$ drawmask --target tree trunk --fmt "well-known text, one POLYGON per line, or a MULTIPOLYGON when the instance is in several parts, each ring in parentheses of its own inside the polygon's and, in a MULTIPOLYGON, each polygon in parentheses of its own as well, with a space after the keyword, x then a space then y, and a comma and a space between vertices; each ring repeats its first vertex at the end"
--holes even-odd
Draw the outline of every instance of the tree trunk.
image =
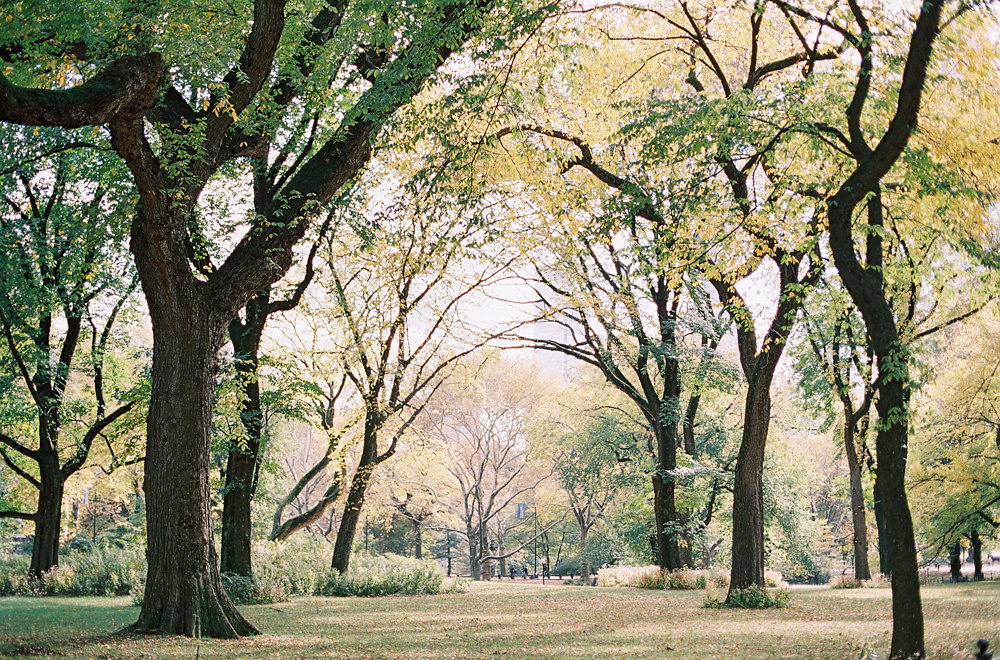
MULTIPOLYGON (((154 334, 151 399, 147 422, 147 444, 144 487, 147 505, 147 549, 148 571, 141 613, 133 628, 140 631, 173 633, 199 637, 232 638, 259 632, 237 610, 222 587, 212 532, 209 474, 212 403, 218 364, 217 357, 225 325, 210 317, 199 287, 145 276, 142 280, 149 304, 154 334)), ((144 260, 134 240, 133 247, 141 270, 144 260)))
POLYGON ((770 385, 773 368, 766 373, 748 379, 748 394, 746 400, 743 433, 735 470, 733 510, 732 553, 731 577, 728 598, 736 591, 753 586, 764 588, 763 491, 763 473, 765 448, 770 418, 770 385))
POLYGON ((252 504, 259 469, 262 420, 258 367, 258 349, 264 323, 254 324, 249 319, 245 327, 236 320, 229 324, 229 335, 234 351, 236 377, 241 384, 244 394, 240 414, 240 420, 246 434, 246 447, 232 446, 229 450, 226 467, 222 522, 220 571, 252 578, 251 552, 252 504))
MULTIPOLYGON (((650 419, 657 445, 656 452, 656 470, 652 476, 654 500, 655 529, 658 565, 665 570, 676 570, 683 567, 678 541, 680 529, 680 523, 676 507, 676 480, 673 472, 677 466, 678 434, 681 384, 679 367, 675 359, 668 359, 663 366, 663 395, 654 417, 650 419)), ((674 341, 673 330, 663 332, 663 336, 671 346, 674 341)))
POLYGON ((949 552, 950 568, 950 574, 952 579, 959 582, 962 578, 962 551, 960 542, 956 541, 949 552))
POLYGON ((417 560, 422 559, 422 525, 420 520, 415 517, 410 518, 414 531, 415 538, 414 545, 414 556, 417 560))
POLYGON ((873 487, 873 509, 875 517, 878 536, 878 546, 880 571, 884 576, 889 577, 892 571, 892 567, 890 549, 888 541, 888 534, 885 516, 885 512, 881 495, 880 480, 876 471, 873 487))
POLYGON ((586 553, 586 548, 588 537, 589 528, 581 524, 580 533, 579 550, 581 559, 580 563, 581 579, 585 582, 589 580, 591 572, 591 568, 589 558, 586 553))
POLYGON ((973 579, 978 581, 984 579, 984 575, 982 565, 982 540, 977 531, 973 530, 969 536, 971 544, 972 556, 974 568, 974 574, 973 579))
POLYGON ((61 510, 64 488, 64 484, 58 463, 58 456, 39 456, 40 476, 40 487, 38 491, 37 508, 34 519, 35 528, 30 573, 39 578, 58 564, 59 546, 61 527, 61 510))
POLYGON ((475 534, 471 533, 469 536, 469 552, 470 574, 471 579, 478 582, 481 578, 481 568, 479 560, 480 555, 477 549, 478 540, 475 534))
MULTIPOLYGON (((857 259, 852 231, 853 212, 857 203, 850 200, 860 191, 872 192, 867 201, 869 226, 882 227, 882 204, 877 178, 866 185, 852 181, 853 188, 846 183, 828 205, 831 249, 839 274, 853 301, 863 316, 877 361, 877 408, 879 421, 876 438, 877 484, 883 505, 891 566, 893 629, 889 658, 894 659, 924 657, 924 630, 915 542, 912 519, 907 499, 905 477, 910 400, 909 356, 900 339, 893 310, 887 298, 881 269, 882 259, 881 236, 876 230, 868 235, 867 266, 863 268, 857 259)), ((941 7, 929 2, 920 19, 922 26, 914 35, 925 28, 929 16, 935 26, 941 7)))
POLYGON ((861 464, 857 452, 857 447, 854 435, 854 426, 849 410, 845 410, 845 421, 843 429, 843 436, 845 451, 849 472, 851 508, 853 527, 853 541, 855 576, 856 580, 871 580, 871 575, 868 558, 868 540, 865 501, 862 482, 861 464))
POLYGON ((652 478, 654 495, 655 541, 657 557, 657 564, 662 568, 668 570, 676 570, 682 567, 676 532, 677 515, 675 501, 675 483, 672 476, 660 474, 664 470, 673 470, 677 465, 670 466, 666 463, 660 463, 652 478))
POLYGON ((876 439, 879 476, 882 480, 880 491, 885 509, 889 549, 892 563, 891 580, 893 599, 893 633, 890 658, 924 657, 924 630, 915 540, 911 515, 907 499, 905 478, 909 392, 909 376, 905 358, 879 355, 878 366, 880 375, 879 396, 877 406, 881 423, 876 439), (889 427, 885 427, 886 420, 891 420, 889 427))
POLYGON ((361 457, 352 479, 351 486, 345 503, 334 549, 332 568, 343 573, 348 570, 355 535, 368 486, 377 463, 377 423, 374 419, 375 412, 367 413, 361 457))
POLYGON ((506 547, 503 540, 503 534, 498 532, 497 541, 498 555, 501 557, 497 560, 498 564, 498 569, 497 574, 501 580, 507 572, 507 559, 504 555, 506 554, 506 547))

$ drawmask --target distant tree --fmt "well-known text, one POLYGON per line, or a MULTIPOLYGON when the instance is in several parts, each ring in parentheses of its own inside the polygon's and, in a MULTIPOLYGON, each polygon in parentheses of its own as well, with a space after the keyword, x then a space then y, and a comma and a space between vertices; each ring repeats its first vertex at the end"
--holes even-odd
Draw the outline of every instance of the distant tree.
MULTIPOLYGON (((530 493, 551 475, 547 470, 536 471, 530 464, 532 449, 528 442, 527 427, 535 396, 525 373, 511 374, 510 366, 498 361, 460 381, 449 381, 425 409, 419 423, 421 432, 441 443, 443 451, 447 453, 447 468, 454 481, 454 488, 434 488, 437 503, 449 510, 461 524, 460 528, 451 530, 463 536, 467 544, 473 580, 483 579, 485 563, 496 557, 496 544, 490 549, 490 527, 499 519, 512 514, 516 503, 524 503, 530 493)), ((513 555, 519 548, 507 549, 501 555, 513 555)))
MULTIPOLYGON (((138 405, 139 390, 112 367, 107 369, 109 352, 114 350, 113 330, 123 308, 129 303, 135 287, 125 251, 124 238, 132 198, 128 186, 115 180, 122 174, 108 163, 108 157, 91 150, 38 158, 31 150, 13 148, 26 138, 22 130, 5 129, 12 146, 5 154, 7 167, 0 176, 0 317, 4 340, 0 358, 14 378, 4 384, 3 400, 17 404, 0 412, 0 457, 13 472, 37 490, 37 505, 33 514, 13 509, 0 510, 0 517, 21 519, 34 523, 34 541, 30 571, 38 577, 58 564, 64 490, 67 479, 83 467, 96 439, 112 444, 129 435, 139 418, 129 414, 138 405), (38 441, 30 444, 18 438, 33 427, 38 441)), ((136 452, 119 446, 120 457, 112 451, 108 470, 138 459, 136 452)))
MULTIPOLYGON (((874 356, 867 341, 862 319, 851 305, 841 305, 819 312, 823 317, 808 315, 804 324, 808 334, 803 349, 796 352, 796 364, 801 375, 798 385, 806 400, 825 412, 832 408, 830 398, 835 398, 841 407, 841 438, 848 469, 853 536, 852 540, 855 576, 859 580, 871 580, 871 573, 868 557, 868 537, 867 508, 861 476, 866 462, 872 467, 874 462, 866 442, 873 396, 874 356)), ((881 531, 884 518, 881 509, 881 499, 876 488, 874 500, 877 522, 881 531)), ((888 573, 887 555, 881 551, 881 572, 888 573)), ((881 532, 878 537, 880 550, 886 540, 881 532)))
POLYGON ((592 574, 587 547, 590 532, 602 518, 606 509, 619 495, 621 490, 630 484, 622 466, 630 459, 621 456, 619 447, 628 443, 628 439, 617 437, 625 431, 620 427, 621 421, 607 415, 599 414, 585 420, 581 428, 564 434, 559 440, 555 464, 556 475, 569 500, 570 509, 579 529, 578 550, 581 564, 580 573, 585 578, 592 574))
POLYGON ((917 411, 914 438, 912 481, 915 498, 914 511, 920 538, 937 557, 944 551, 954 554, 955 545, 967 540, 973 551, 976 577, 982 578, 982 541, 1000 527, 1000 403, 1000 374, 997 370, 1000 335, 995 304, 978 316, 949 331, 940 343, 940 353, 929 357, 936 376, 918 394, 914 406, 917 411))

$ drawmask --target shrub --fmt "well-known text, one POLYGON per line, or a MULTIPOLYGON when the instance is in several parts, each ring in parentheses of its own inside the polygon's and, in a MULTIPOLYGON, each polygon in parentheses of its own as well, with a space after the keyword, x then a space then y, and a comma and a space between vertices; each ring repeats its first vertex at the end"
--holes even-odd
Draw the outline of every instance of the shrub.
POLYGON ((0 595, 53 595, 88 596, 128 595, 140 590, 145 576, 145 559, 140 549, 102 549, 96 547, 86 551, 68 552, 60 559, 60 565, 37 579, 28 574, 29 563, 27 557, 9 557, 0 562, 0 595))
POLYGON ((730 574, 724 570, 712 569, 707 572, 707 579, 711 587, 728 589, 730 581, 730 574))
MULTIPOLYGON (((379 556, 358 555, 353 558, 350 568, 344 573, 334 570, 330 571, 320 583, 316 590, 317 595, 340 596, 381 596, 397 594, 409 595, 426 594, 437 594, 442 592, 444 577, 435 563, 393 555, 379 556)), ((453 584, 449 588, 455 589, 460 588, 453 584)))
POLYGON ((773 589, 761 588, 754 585, 746 588, 735 590, 724 599, 720 599, 717 594, 709 594, 704 604, 705 607, 721 607, 751 609, 782 608, 788 605, 790 598, 790 593, 787 588, 773 589))
POLYGON ((316 591, 320 578, 328 572, 330 559, 329 543, 304 534, 279 543, 265 541, 254 544, 252 548, 253 571, 257 581, 271 589, 280 589, 285 595, 311 594, 316 591))
POLYGON ((612 587, 620 586, 656 589, 662 588, 661 569, 656 566, 633 567, 629 566, 611 566, 598 569, 597 586, 612 587))
POLYGON ((889 581, 882 573, 877 573, 873 575, 871 580, 857 580, 854 576, 842 575, 835 576, 829 580, 829 585, 833 588, 849 589, 852 588, 884 588, 889 586, 889 581))
POLYGON ((790 585, 783 579, 783 574, 775 570, 765 569, 764 574, 765 587, 774 589, 775 588, 786 588, 790 585))
POLYGON ((255 604, 269 604, 279 602, 286 599, 284 584, 280 581, 257 579, 227 572, 221 574, 222 583, 224 588, 232 601, 238 605, 255 604))
POLYGON ((849 589, 861 587, 863 582, 858 580, 852 575, 835 575, 830 579, 829 584, 831 588, 838 589, 849 589))
POLYGON ((601 568, 598 572, 597 585, 602 586, 643 588, 648 589, 686 590, 703 589, 707 587, 710 573, 702 570, 685 570, 665 571, 656 566, 633 567, 623 566, 601 568))
POLYGON ((561 576, 566 575, 581 575, 581 562, 579 556, 571 555, 573 556, 562 557, 550 571, 551 575, 561 576))

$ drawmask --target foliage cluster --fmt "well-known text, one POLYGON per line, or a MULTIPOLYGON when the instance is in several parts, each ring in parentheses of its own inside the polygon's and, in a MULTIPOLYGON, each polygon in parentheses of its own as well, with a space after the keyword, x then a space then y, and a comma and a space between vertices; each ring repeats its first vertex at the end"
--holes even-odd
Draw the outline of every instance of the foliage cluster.
POLYGON ((732 590, 727 597, 722 597, 718 594, 710 593, 706 599, 704 606, 708 608, 768 609, 773 608, 785 608, 790 602, 790 591, 786 588, 771 589, 754 586, 732 590))
POLYGON ((829 582, 830 587, 836 589, 877 588, 884 588, 889 586, 889 580, 884 574, 878 573, 874 573, 871 580, 858 580, 852 575, 837 575, 831 578, 829 582))
POLYGON ((655 565, 638 567, 618 566, 601 568, 598 572, 597 586, 614 587, 628 587, 648 589, 685 590, 704 589, 710 586, 728 586, 728 575, 720 570, 664 570, 655 565))
POLYGON ((118 596, 141 593, 146 570, 145 556, 141 549, 95 547, 91 550, 67 553, 60 559, 60 564, 36 579, 29 572, 29 558, 25 555, 8 555, 0 560, 0 595, 118 596))
POLYGON ((373 556, 359 554, 352 561, 350 568, 343 573, 333 569, 317 587, 316 594, 330 596, 363 596, 367 597, 393 595, 430 595, 462 590, 462 583, 458 581, 445 582, 445 578, 435 563, 395 555, 373 556))

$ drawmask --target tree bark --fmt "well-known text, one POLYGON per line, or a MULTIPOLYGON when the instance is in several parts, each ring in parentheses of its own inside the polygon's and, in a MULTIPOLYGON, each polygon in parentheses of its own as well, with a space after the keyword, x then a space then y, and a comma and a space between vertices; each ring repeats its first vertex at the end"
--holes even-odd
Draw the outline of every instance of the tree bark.
POLYGON ((414 544, 414 557, 419 560, 423 558, 422 543, 422 525, 421 520, 416 517, 412 517, 410 520, 413 527, 415 537, 414 544))
MULTIPOLYGON (((251 553, 252 513, 252 500, 255 493, 260 461, 260 448, 262 428, 262 414, 258 374, 259 346, 266 317, 254 314, 248 310, 246 326, 237 319, 229 324, 229 336, 234 352, 236 377, 242 385, 244 400, 241 405, 240 420, 246 434, 246 447, 230 447, 227 460, 222 520, 220 572, 252 577, 251 553)), ((248 308, 259 299, 255 297, 248 304, 248 308)))
POLYGON ((370 410, 366 415, 364 435, 361 454, 358 465, 355 471, 344 507, 335 545, 331 568, 345 573, 349 566, 353 543, 368 487, 374 470, 378 463, 377 429, 381 423, 375 419, 377 413, 370 410))
POLYGON ((828 201, 827 212, 831 250, 837 270, 855 305, 863 316, 877 360, 879 425, 876 437, 877 482, 885 511, 886 529, 892 564, 891 569, 893 628, 889 657, 893 660, 924 657, 924 630, 914 531, 906 494, 905 472, 908 435, 910 386, 907 350, 901 341, 892 307, 887 299, 882 264, 881 236, 876 229, 867 236, 867 263, 863 267, 856 252, 853 227, 855 209, 867 195, 868 224, 874 228, 882 228, 882 202, 879 192, 881 179, 899 159, 916 125, 932 47, 939 31, 943 0, 930 0, 922 5, 910 42, 893 118, 873 151, 867 144, 860 124, 872 74, 873 62, 870 39, 857 45, 861 61, 854 95, 847 111, 852 153, 857 161, 857 167, 828 201))
POLYGON ((581 560, 580 564, 581 580, 586 581, 590 579, 591 569, 589 558, 586 553, 586 548, 588 537, 589 527, 581 524, 580 531, 579 551, 581 560))
POLYGON ((950 570, 951 578, 955 581, 962 581, 962 550, 960 542, 956 541, 950 550, 949 554, 950 570))
POLYGON ((64 483, 58 463, 58 457, 40 453, 39 458, 40 476, 36 512, 34 516, 35 528, 31 562, 29 571, 33 576, 40 577, 58 565, 61 525, 61 511, 64 488, 64 483))
POLYGON ((848 465, 849 473, 851 506, 853 529, 853 543, 855 574, 855 580, 871 580, 871 575, 868 558, 868 542, 866 512, 866 508, 862 482, 861 463, 858 456, 853 421, 849 412, 845 408, 845 421, 843 429, 843 436, 846 458, 848 465))
MULTIPOLYGON (((132 626, 136 631, 173 633, 196 637, 233 638, 259 632, 237 610, 222 587, 212 532, 209 476, 212 405, 218 365, 217 356, 226 322, 210 316, 199 287, 178 285, 169 278, 142 277, 143 286, 148 298, 154 336, 151 397, 147 423, 147 446, 144 489, 147 503, 147 552, 148 570, 144 598, 138 621, 132 626)), ((145 255, 136 247, 143 244, 132 242, 141 269, 145 255)))
POLYGON ((982 540, 977 530, 973 530, 969 535, 971 546, 974 569, 974 574, 973 579, 978 581, 984 579, 984 575, 982 565, 982 540))
POLYGON ((880 572, 887 577, 891 575, 892 569, 891 555, 888 540, 888 534, 885 516, 885 512, 881 495, 880 481, 876 471, 873 487, 873 507, 878 535, 878 547, 880 568, 880 572))
POLYGON ((734 484, 732 562, 730 586, 727 598, 731 597, 736 591, 753 586, 764 587, 763 488, 763 474, 765 447, 769 428, 771 399, 770 386, 773 371, 772 367, 765 372, 749 379, 748 386, 749 390, 745 405, 743 434, 736 465, 734 484))
POLYGON ((479 536, 471 526, 467 526, 467 534, 469 546, 468 550, 469 552, 470 576, 472 580, 477 581, 481 580, 481 567, 479 561, 481 554, 479 547, 479 536))
MULTIPOLYGON (((653 429, 656 445, 656 468, 652 476, 654 503, 655 530, 658 566, 666 570, 677 570, 683 567, 678 540, 680 523, 676 505, 676 481, 673 473, 677 466, 678 432, 681 385, 680 369, 676 357, 668 355, 661 366, 663 373, 662 397, 649 396, 649 400, 659 404, 653 415, 646 415, 653 429)), ((660 333, 664 344, 672 349, 677 345, 674 326, 671 321, 660 333)))
MULTIPOLYGON (((657 468, 652 477, 654 498, 655 540, 657 551, 657 565, 666 570, 676 570, 682 567, 676 529, 677 521, 677 515, 675 497, 676 486, 672 475, 665 475, 664 471, 674 470, 676 466, 676 456, 671 462, 668 449, 666 457, 657 461, 657 468)), ((663 445, 663 440, 657 443, 663 445)))

